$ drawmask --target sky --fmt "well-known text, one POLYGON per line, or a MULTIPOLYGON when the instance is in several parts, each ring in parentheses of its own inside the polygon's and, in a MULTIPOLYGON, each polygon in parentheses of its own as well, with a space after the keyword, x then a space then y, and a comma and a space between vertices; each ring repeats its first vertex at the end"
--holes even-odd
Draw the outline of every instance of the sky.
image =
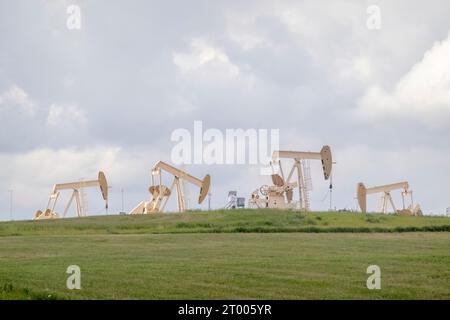
MULTIPOLYGON (((122 190, 124 211, 129 211, 141 201, 149 199, 150 169, 157 160, 169 162, 175 144, 170 135, 180 127, 193 132, 194 121, 202 121, 204 129, 280 129, 280 149, 318 151, 327 144, 333 151, 333 207, 356 209, 355 191, 358 182, 371 186, 407 180, 425 214, 443 214, 450 205, 450 47, 449 2, 444 0, 416 1, 270 1, 260 0, 232 1, 155 1, 79 0, 63 1, 3 0, 0 6, 0 220, 9 220, 12 199, 12 219, 31 219, 36 209, 45 209, 53 184, 95 178, 99 170, 104 170, 111 188, 108 214, 122 212, 122 190), (66 11, 72 4, 80 8, 80 29, 67 27, 73 12, 66 11)), ((212 175, 211 208, 218 209, 225 206, 229 189, 244 197, 263 184, 270 184, 270 177, 260 175, 260 165, 248 164, 223 165, 194 164, 183 167, 195 176, 212 175)), ((328 181, 324 181, 320 164, 313 161, 311 165, 312 179, 311 206, 313 210, 328 210, 329 204, 328 181)), ((106 214, 99 190, 88 190, 88 214, 106 214)), ((192 208, 208 209, 207 200, 201 205, 194 203, 199 189, 193 186, 189 190, 192 208)), ((63 193, 57 211, 62 211, 69 194, 63 193)), ((369 208, 376 210, 378 197, 370 197, 369 208)))

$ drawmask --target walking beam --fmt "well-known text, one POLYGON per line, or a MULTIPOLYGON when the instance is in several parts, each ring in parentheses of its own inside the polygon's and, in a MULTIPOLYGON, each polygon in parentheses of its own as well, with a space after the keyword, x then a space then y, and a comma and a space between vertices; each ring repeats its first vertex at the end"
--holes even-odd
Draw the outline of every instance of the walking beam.
POLYGON ((101 171, 99 171, 97 180, 82 181, 63 183, 55 184, 44 212, 40 210, 36 211, 34 219, 48 219, 57 218, 60 216, 55 211, 56 204, 59 197, 60 192, 66 190, 73 190, 72 194, 64 210, 63 217, 66 217, 68 211, 74 199, 76 203, 76 212, 78 217, 85 215, 84 204, 80 195, 80 191, 84 188, 99 187, 101 191, 103 199, 106 201, 106 207, 108 204, 108 185, 105 174, 101 171))

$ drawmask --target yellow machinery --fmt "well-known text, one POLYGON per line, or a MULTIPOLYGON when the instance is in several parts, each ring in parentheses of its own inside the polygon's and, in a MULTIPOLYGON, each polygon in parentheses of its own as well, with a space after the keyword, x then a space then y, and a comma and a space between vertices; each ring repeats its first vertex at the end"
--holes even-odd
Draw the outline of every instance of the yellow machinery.
POLYGON ((210 183, 210 175, 208 174, 201 180, 180 169, 174 167, 162 161, 158 161, 154 166, 151 173, 152 184, 149 188, 149 190, 151 197, 150 201, 141 201, 129 214, 145 214, 163 212, 169 198, 172 193, 174 187, 176 187, 178 211, 183 213, 186 209, 185 195, 180 182, 185 182, 193 184, 200 188, 200 192, 198 202, 200 204, 202 203, 208 194, 210 183), (170 187, 163 185, 162 180, 162 170, 173 176, 173 181, 170 187), (156 179, 158 183, 154 183, 156 179))
POLYGON ((272 174, 272 181, 273 185, 269 186, 265 185, 254 191, 251 196, 249 202, 249 207, 266 208, 286 208, 299 209, 303 211, 310 211, 309 191, 312 189, 309 165, 309 160, 321 160, 325 181, 330 178, 332 167, 332 156, 330 146, 323 146, 320 152, 282 151, 274 151, 271 163, 274 174, 272 174), (293 164, 286 178, 284 175, 280 159, 293 159, 293 164), (294 189, 298 187, 299 199, 298 203, 293 202, 294 189))
POLYGON ((81 196, 81 192, 83 188, 96 187, 100 187, 103 198, 106 202, 106 208, 108 205, 108 186, 106 178, 104 173, 100 171, 96 180, 82 181, 66 183, 56 184, 54 185, 52 193, 50 196, 47 206, 44 212, 38 210, 35 214, 34 219, 48 219, 59 218, 59 215, 54 210, 61 191, 66 190, 73 190, 72 195, 63 213, 63 217, 66 217, 68 211, 74 199, 76 203, 76 212, 78 217, 84 216, 86 215, 84 203, 81 196))
POLYGON ((368 194, 382 193, 380 212, 384 213, 388 213, 388 203, 390 203, 394 212, 403 215, 421 216, 422 212, 419 203, 414 207, 412 192, 409 188, 409 184, 406 180, 402 182, 368 188, 367 189, 363 183, 358 183, 357 188, 357 200, 362 212, 366 214, 366 199, 368 194), (402 209, 397 209, 392 198, 391 192, 395 190, 401 190, 402 202, 402 209), (406 198, 410 198, 410 203, 408 207, 406 207, 406 198))

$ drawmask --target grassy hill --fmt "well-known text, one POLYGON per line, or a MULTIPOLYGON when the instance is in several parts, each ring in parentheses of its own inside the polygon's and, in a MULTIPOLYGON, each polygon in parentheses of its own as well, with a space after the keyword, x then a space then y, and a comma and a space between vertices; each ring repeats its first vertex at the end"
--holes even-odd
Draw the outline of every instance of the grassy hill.
POLYGON ((195 212, 146 216, 103 216, 45 221, 0 222, 0 299, 242 299, 422 299, 450 299, 450 219, 443 217, 410 217, 340 213, 313 213, 303 214, 287 211, 257 210, 238 210, 232 211, 195 212), (373 263, 380 266, 382 274, 382 290, 368 290, 366 268, 373 263), (66 270, 69 265, 78 265, 81 269, 81 290, 70 291, 66 287, 66 270))
POLYGON ((422 217, 412 217, 392 215, 351 213, 339 213, 323 212, 303 213, 270 209, 260 210, 242 209, 244 210, 222 210, 207 212, 195 211, 181 214, 177 213, 168 214, 112 216, 97 216, 82 218, 74 218, 51 220, 10 222, 0 223, 0 236, 23 235, 68 235, 91 234, 140 234, 151 233, 155 234, 168 233, 203 233, 266 232, 395 232, 428 231, 450 231, 450 218, 426 216, 422 217))

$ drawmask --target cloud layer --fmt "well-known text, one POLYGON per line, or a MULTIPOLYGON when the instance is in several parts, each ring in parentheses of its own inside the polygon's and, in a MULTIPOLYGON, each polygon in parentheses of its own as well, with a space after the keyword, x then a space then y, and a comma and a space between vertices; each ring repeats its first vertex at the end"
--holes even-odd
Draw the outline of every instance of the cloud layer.
MULTIPOLYGON (((126 211, 148 196, 149 170, 156 160, 170 161, 171 133, 180 127, 192 131, 194 120, 202 120, 204 129, 280 129, 280 148, 318 151, 325 143, 332 147, 336 163, 334 177, 334 207, 354 207, 355 184, 362 180, 367 186, 399 180, 409 180, 416 199, 427 213, 442 213, 450 204, 450 125, 450 40, 448 22, 449 2, 444 0, 422 1, 378 1, 382 22, 380 30, 368 30, 367 25, 367 7, 373 3, 357 1, 216 1, 212 2, 136 1, 125 5, 120 1, 76 1, 38 2, 4 1, 0 2, 0 121, 0 219, 9 219, 9 190, 13 189, 15 218, 30 218, 36 209, 44 207, 53 183, 96 176, 97 170, 105 170, 112 186, 110 212, 121 211, 121 190, 124 189, 126 211), (82 21, 81 30, 67 30, 67 5, 80 5, 82 21)), ((270 179, 259 175, 259 167, 246 165, 226 166, 193 165, 188 168, 194 175, 212 174, 212 206, 219 209, 225 205, 228 190, 236 190, 245 198, 260 185, 270 183, 270 179)), ((319 163, 312 163, 313 178, 312 208, 328 209, 328 182, 322 180, 319 163)), ((101 203, 93 190, 90 213, 104 213, 101 203)))
POLYGON ((450 119, 450 33, 446 40, 435 43, 432 48, 425 52, 423 59, 412 67, 395 85, 393 90, 387 91, 379 86, 373 86, 369 87, 359 103, 359 112, 362 117, 366 117, 372 121, 377 121, 385 119, 394 119, 398 121, 407 120, 422 123, 432 127, 443 128, 447 127, 450 119))

